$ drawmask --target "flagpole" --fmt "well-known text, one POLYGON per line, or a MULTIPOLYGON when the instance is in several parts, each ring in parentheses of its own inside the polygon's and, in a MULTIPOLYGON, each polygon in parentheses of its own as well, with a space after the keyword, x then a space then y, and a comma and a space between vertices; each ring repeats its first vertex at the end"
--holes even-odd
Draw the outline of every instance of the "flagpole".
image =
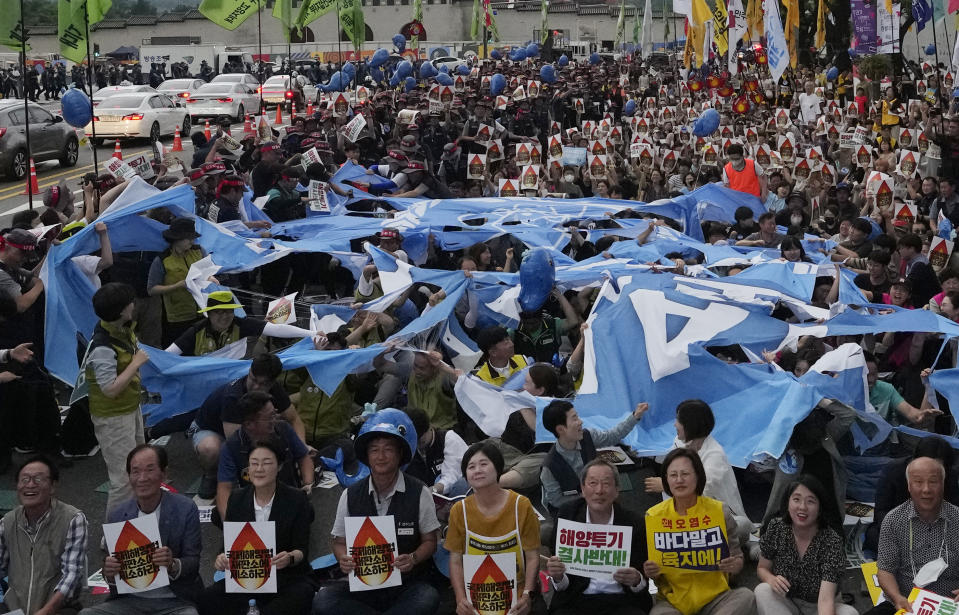
POLYGON ((90 93, 90 102, 92 137, 91 145, 94 171, 99 176, 98 161, 98 156, 96 144, 96 124, 94 112, 93 93, 93 85, 95 72, 91 53, 88 0, 83 0, 83 6, 86 41, 86 50, 89 74, 88 78, 90 93))
POLYGON ((258 90, 260 101, 259 109, 261 116, 264 112, 264 108, 262 86, 264 82, 263 75, 263 60, 262 37, 262 29, 261 10, 262 12, 261 0, 257 0, 258 50, 259 62, 258 60, 257 78, 259 83, 258 90))
MULTIPOLYGON (((937 28, 934 21, 933 33, 934 35, 934 45, 936 48, 936 59, 935 66, 937 79, 936 96, 936 102, 941 104, 943 99, 943 83, 940 75, 938 54, 939 54, 937 34, 937 28)), ((920 63, 920 70, 921 68, 921 61, 920 63)), ((946 40, 948 41, 948 36, 946 40)))
MULTIPOLYGON (((26 89, 27 80, 26 65, 26 40, 27 36, 25 23, 24 0, 19 0, 20 7, 21 63, 22 70, 24 106, 26 148, 28 153, 28 159, 27 164, 32 158, 32 154, 30 134, 30 125, 28 103, 28 97, 26 89)), ((27 187, 29 209, 33 211, 33 184, 28 166, 25 166, 25 175, 27 187)))
POLYGON ((340 21, 340 9, 339 0, 336 0, 337 35, 338 62, 338 66, 341 71, 342 69, 343 63, 342 44, 342 29, 340 21))

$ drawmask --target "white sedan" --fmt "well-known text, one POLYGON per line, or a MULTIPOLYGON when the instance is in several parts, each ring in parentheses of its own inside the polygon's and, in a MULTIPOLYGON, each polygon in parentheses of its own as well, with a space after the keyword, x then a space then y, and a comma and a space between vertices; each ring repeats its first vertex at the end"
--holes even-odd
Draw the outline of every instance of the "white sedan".
POLYGON ((260 84, 256 76, 248 73, 227 73, 215 76, 210 83, 241 83, 249 86, 250 88, 255 90, 260 84))
POLYGON ((179 79, 172 79, 164 81, 158 86, 157 91, 174 98, 186 99, 201 86, 207 83, 202 79, 183 78, 179 79))
POLYGON ((121 85, 119 86, 108 86, 97 90, 93 96, 93 105, 96 106, 106 98, 119 94, 143 93, 148 92, 154 93, 157 91, 148 85, 121 85))
POLYGON ((202 117, 222 117, 229 116, 239 122, 243 120, 246 113, 258 114, 260 110, 260 99, 258 94, 248 85, 240 83, 211 83, 200 86, 186 101, 187 110, 193 118, 202 117))
POLYGON ((116 139, 146 137, 153 143, 165 135, 172 135, 179 126, 182 135, 190 135, 191 119, 185 108, 167 96, 160 94, 147 92, 116 95, 103 100, 96 110, 93 121, 85 127, 86 135, 93 136, 93 123, 96 129, 95 145, 101 145, 105 138, 116 139))

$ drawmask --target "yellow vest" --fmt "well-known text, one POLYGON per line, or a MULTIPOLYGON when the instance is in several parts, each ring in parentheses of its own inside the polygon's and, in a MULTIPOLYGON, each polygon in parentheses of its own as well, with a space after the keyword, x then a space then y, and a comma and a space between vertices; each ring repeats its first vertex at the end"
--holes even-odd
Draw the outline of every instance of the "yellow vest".
MULTIPOLYGON (((162 295, 167 322, 173 323, 190 322, 197 320, 198 314, 196 301, 186 288, 178 288, 172 292, 162 295)), ((182 255, 175 255, 171 253, 163 257, 162 261, 165 272, 163 283, 166 286, 175 284, 186 279, 188 271, 193 264, 203 258, 202 250, 195 246, 182 255)))
POLYGON ((528 364, 522 355, 514 355, 509 361, 510 372, 505 376, 501 376, 497 370, 492 367, 488 361, 484 362, 482 366, 476 371, 476 376, 488 383, 501 387, 507 380, 513 374, 517 371, 524 369, 528 364))
POLYGON ((695 615, 707 604, 721 594, 730 589, 726 574, 718 570, 718 561, 729 556, 728 536, 722 502, 700 495, 695 506, 688 509, 685 515, 680 515, 676 512, 673 498, 668 499, 648 509, 646 515, 646 532, 649 558, 661 566, 661 577, 656 580, 660 595, 684 615, 695 615))

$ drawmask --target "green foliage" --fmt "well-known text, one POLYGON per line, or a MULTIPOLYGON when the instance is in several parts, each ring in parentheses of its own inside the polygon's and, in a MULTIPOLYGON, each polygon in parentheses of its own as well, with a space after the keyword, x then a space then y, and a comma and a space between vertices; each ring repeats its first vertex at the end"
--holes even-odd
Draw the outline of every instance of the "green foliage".
POLYGON ((878 81, 892 74, 893 64, 888 54, 875 54, 874 55, 864 56, 860 57, 857 61, 857 65, 861 74, 869 79, 873 81, 878 81))

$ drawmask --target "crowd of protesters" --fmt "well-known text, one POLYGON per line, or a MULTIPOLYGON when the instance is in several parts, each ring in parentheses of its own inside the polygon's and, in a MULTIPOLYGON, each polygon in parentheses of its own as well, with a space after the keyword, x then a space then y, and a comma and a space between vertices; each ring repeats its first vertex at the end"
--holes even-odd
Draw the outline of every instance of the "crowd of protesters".
MULTIPOLYGON (((773 488, 762 518, 748 517, 735 472, 712 432, 717 423, 709 404, 692 398, 675 408, 676 443, 643 488, 665 498, 648 512, 683 517, 719 512, 728 550, 715 569, 694 571, 665 567, 647 552, 643 514, 618 501, 619 471, 596 453, 625 439, 649 410, 643 400, 622 400, 622 421, 607 430, 584 425, 574 407, 584 365, 584 333, 597 293, 557 287, 540 309, 523 311, 516 328, 478 327, 472 298, 455 310, 462 327, 484 353, 473 375, 496 387, 525 370, 524 391, 553 400, 538 414, 531 408, 510 413, 503 435, 490 438, 459 406, 454 388, 460 373, 439 348, 399 349, 383 343, 405 324, 446 299, 444 290, 420 284, 381 313, 361 308, 384 294, 376 266, 368 262, 356 278, 334 254, 302 253, 217 281, 232 290, 214 292, 199 307, 185 285, 190 266, 205 257, 194 219, 160 208, 142 214, 167 225, 164 252, 111 252, 108 227, 97 219, 127 186, 109 175, 84 177, 82 204, 62 184, 46 190, 43 210, 18 213, 0 243, 0 383, 0 460, 6 472, 16 451, 18 507, 0 520, 0 571, 9 578, 4 605, 36 614, 82 609, 87 522, 83 512, 54 497, 66 452, 99 447, 109 473, 108 517, 112 522, 157 512, 163 545, 151 558, 170 571, 169 589, 122 596, 85 608, 84 613, 244 613, 252 596, 263 613, 433 613, 450 593, 457 615, 475 613, 464 579, 464 558, 478 544, 517 556, 515 613, 582 613, 595 607, 622 614, 854 613, 840 591, 846 560, 843 528, 853 407, 824 400, 793 431, 789 452, 767 476, 773 488), (99 321, 84 354, 88 421, 61 427, 55 386, 43 366, 44 283, 38 277, 45 251, 86 224, 95 224, 102 250, 76 263, 98 288, 92 303, 99 321), (199 498, 214 503, 214 521, 276 521, 278 594, 225 595, 223 580, 205 587, 198 571, 201 543, 196 503, 161 489, 168 464, 165 449, 145 442, 163 432, 187 431, 202 471, 199 498), (144 430, 139 369, 149 358, 140 343, 185 356, 209 355, 245 338, 258 338, 248 375, 212 390, 202 406, 144 430), (553 528, 557 519, 634 527, 631 562, 603 579, 572 575, 542 533, 537 509, 553 528), (346 545, 345 517, 390 514, 396 519, 402 586, 352 593, 344 577, 357 566, 346 545), (324 334, 234 314, 248 292, 275 298, 312 287, 360 307, 348 325, 324 334), (352 373, 329 395, 303 369, 286 371, 274 351, 311 335, 317 352, 384 346, 367 373, 352 373), (348 474, 364 463, 370 475, 344 490, 335 510, 314 510, 309 497, 323 460, 340 452, 348 474), (333 519, 332 543, 340 578, 322 583, 310 570, 309 527, 315 514, 333 519), (438 518, 432 494, 469 495, 438 518), (537 419, 556 439, 555 445, 536 442, 537 419), (754 589, 737 580, 747 566, 759 577, 754 589), (30 231, 57 224, 58 239, 30 231)), ((413 88, 393 88, 361 75, 353 92, 327 94, 283 125, 260 124, 233 138, 227 121, 208 138, 196 132, 192 160, 155 160, 150 183, 162 190, 189 183, 195 191, 195 216, 217 224, 240 223, 251 236, 269 237, 274 225, 307 217, 310 181, 327 182, 348 215, 390 217, 394 209, 379 196, 433 199, 527 196, 654 202, 718 183, 759 204, 740 207, 732 220, 702 222, 702 234, 710 244, 772 251, 773 260, 824 264, 808 303, 825 309, 838 302, 840 269, 849 269, 867 302, 930 312, 959 322, 959 268, 940 242, 959 221, 959 116, 951 115, 952 76, 938 67, 918 67, 914 80, 874 83, 824 67, 796 69, 775 85, 760 56, 750 52, 735 75, 686 70, 673 59, 653 65, 638 57, 568 64, 551 83, 541 79, 540 62, 485 61, 467 67, 448 90, 423 78, 413 88), (697 136, 693 120, 709 107, 718 111, 720 123, 712 135, 697 136), (329 181, 343 163, 363 165, 368 175, 339 186, 329 181), (352 141, 342 129, 358 113, 367 123, 352 141), (501 94, 489 91, 497 72, 507 79, 501 94), (562 155, 581 148, 586 159, 562 155), (301 164, 308 151, 320 161, 301 164)), ((914 584, 949 598, 959 593, 959 477, 948 437, 957 431, 946 399, 925 386, 930 371, 957 367, 956 340, 906 330, 853 338, 864 350, 870 404, 886 422, 929 432, 915 447, 894 436, 878 446, 891 461, 875 487, 875 521, 861 548, 878 562, 878 580, 886 599, 869 612, 886 615, 905 608, 914 584)), ((681 230, 682 222, 626 207, 601 219, 569 220, 567 253, 575 262, 606 255, 617 240, 654 244, 663 226, 681 230), (638 239, 590 238, 587 230, 613 227, 622 218, 652 219, 638 239)), ((508 233, 455 252, 430 244, 423 269, 517 272, 528 247, 508 233)), ((767 352, 764 359, 799 377, 841 340, 803 336, 796 351, 767 352)), ((402 229, 387 226, 368 240, 400 261, 408 261, 402 229)), ((705 258, 670 254, 656 268, 690 276, 705 258)), ((749 362, 741 347, 710 349, 729 362, 749 362)), ((102 573, 115 586, 121 563, 107 554, 102 573)), ((750 264, 715 267, 718 276, 735 277, 750 264)), ((789 323, 797 318, 785 308, 774 313, 789 323)), ((230 567, 222 553, 215 567, 230 567)))

